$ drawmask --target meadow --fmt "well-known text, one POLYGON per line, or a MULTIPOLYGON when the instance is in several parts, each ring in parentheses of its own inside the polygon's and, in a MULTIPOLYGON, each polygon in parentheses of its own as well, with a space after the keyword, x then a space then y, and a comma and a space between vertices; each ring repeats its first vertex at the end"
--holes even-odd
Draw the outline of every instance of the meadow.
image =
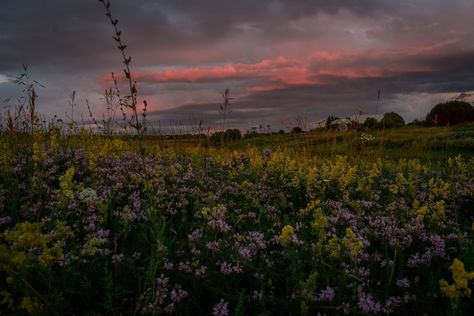
POLYGON ((474 281, 474 124, 453 127, 433 128, 413 127, 382 130, 304 132, 298 134, 262 135, 219 145, 209 145, 207 138, 147 137, 141 140, 130 136, 103 136, 83 130, 75 135, 62 135, 53 130, 46 132, 0 134, 0 307, 4 315, 210 315, 339 315, 343 314, 462 315, 474 311, 471 291, 474 281))

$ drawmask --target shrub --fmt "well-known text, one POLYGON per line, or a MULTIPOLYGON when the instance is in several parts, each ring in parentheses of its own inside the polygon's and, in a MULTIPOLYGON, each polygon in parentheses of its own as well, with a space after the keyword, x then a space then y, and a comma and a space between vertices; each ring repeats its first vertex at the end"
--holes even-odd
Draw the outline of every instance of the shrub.
POLYGON ((369 128, 375 128, 377 126, 378 122, 379 121, 375 118, 373 117, 369 117, 365 120, 364 125, 364 127, 369 128))
POLYGON ((439 126, 456 125, 461 123, 474 121, 474 110, 473 106, 466 102, 460 101, 448 101, 450 102, 441 103, 437 104, 429 113, 426 118, 427 124, 434 126, 439 126))
POLYGON ((241 139, 242 136, 240 130, 236 129, 229 129, 224 132, 220 131, 215 133, 211 135, 210 140, 213 145, 217 145, 234 141, 241 139))
POLYGON ((303 132, 302 128, 298 126, 297 126, 293 128, 291 132, 294 133, 298 134, 299 133, 303 132))
POLYGON ((392 128, 401 127, 405 125, 405 121, 404 120, 399 114, 394 112, 389 112, 391 113, 386 113, 380 122, 383 127, 388 128, 392 128))

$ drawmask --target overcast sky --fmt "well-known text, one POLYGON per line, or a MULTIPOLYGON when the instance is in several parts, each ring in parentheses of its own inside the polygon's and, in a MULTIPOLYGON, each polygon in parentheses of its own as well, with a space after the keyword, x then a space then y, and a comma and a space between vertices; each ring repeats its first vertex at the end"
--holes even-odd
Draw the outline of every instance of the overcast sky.
MULTIPOLYGON (((149 105, 150 120, 165 125, 171 122, 203 119, 205 126, 217 127, 222 90, 229 88, 233 97, 228 127, 246 128, 257 125, 269 125, 275 129, 292 126, 298 118, 312 123, 330 115, 351 116, 362 110, 375 115, 378 89, 382 92, 377 112, 397 111, 408 121, 424 117, 431 107, 460 93, 474 90, 474 0, 348 0, 338 1, 316 0, 112 0, 112 13, 118 20, 127 48, 141 100, 146 99, 149 105)), ((38 110, 45 115, 64 117, 68 109, 68 98, 73 90, 77 91, 77 111, 86 113, 85 98, 91 101, 95 115, 100 116, 105 109, 101 95, 110 84, 109 72, 120 73, 122 68, 120 55, 112 38, 112 27, 107 21, 102 4, 95 0, 19 0, 2 2, 0 14, 0 95, 2 99, 19 94, 19 90, 9 80, 22 71, 22 63, 27 64, 32 78, 47 86, 38 90, 38 110)))

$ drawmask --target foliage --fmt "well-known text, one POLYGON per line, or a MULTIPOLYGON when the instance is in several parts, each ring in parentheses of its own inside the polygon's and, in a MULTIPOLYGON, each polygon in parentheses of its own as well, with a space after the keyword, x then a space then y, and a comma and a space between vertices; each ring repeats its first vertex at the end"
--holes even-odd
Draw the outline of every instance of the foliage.
POLYGON ((375 128, 378 124, 379 123, 377 119, 373 117, 367 117, 364 123, 364 127, 369 128, 375 128))
POLYGON ((219 145, 224 144, 241 139, 242 137, 240 130, 236 129, 229 129, 224 132, 215 132, 215 133, 211 135, 210 140, 213 145, 219 145))
POLYGON ((455 125, 466 122, 470 122, 474 121, 474 107, 470 104, 466 102, 462 101, 448 101, 450 102, 441 103, 437 104, 429 113, 426 118, 426 122, 430 125, 435 126, 440 126, 455 125))
POLYGON ((297 134, 303 132, 302 128, 298 126, 294 127, 293 127, 291 131, 293 133, 297 134))
MULTIPOLYGON (((384 313, 407 314, 467 314, 474 304, 471 294, 473 286, 473 253, 474 159, 460 156, 430 162, 417 159, 350 158, 346 156, 302 156, 300 151, 290 151, 288 145, 261 150, 247 145, 245 149, 212 151, 196 148, 181 152, 169 149, 153 150, 142 156, 133 141, 89 135, 65 138, 53 133, 24 139, 14 135, 0 135, 0 254, 1 310, 6 315, 29 314, 209 314, 369 314, 384 313)), ((357 138, 367 146, 374 141, 372 134, 357 134, 357 138)), ((404 131, 392 131, 393 140, 404 131)), ((467 133, 465 127, 452 133, 467 133)))
POLYGON ((384 128, 392 128, 401 127, 405 125, 405 122, 403 118, 398 114, 394 112, 390 112, 385 114, 380 123, 384 128))

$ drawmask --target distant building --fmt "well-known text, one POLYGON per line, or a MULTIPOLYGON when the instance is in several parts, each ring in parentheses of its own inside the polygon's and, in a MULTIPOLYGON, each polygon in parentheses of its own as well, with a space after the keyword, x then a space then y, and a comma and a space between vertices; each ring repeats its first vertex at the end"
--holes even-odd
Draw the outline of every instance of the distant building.
POLYGON ((326 119, 324 119, 313 123, 311 123, 311 129, 325 129, 326 127, 326 119))
POLYGON ((342 131, 346 131, 350 128, 352 124, 352 120, 348 118, 339 118, 334 120, 330 123, 330 127, 337 130, 342 131))
POLYGON ((363 124, 368 117, 376 118, 379 122, 383 118, 383 114, 376 115, 364 114, 359 114, 343 118, 333 117, 331 116, 326 119, 324 119, 311 123, 311 129, 324 129, 328 128, 333 130, 346 131, 353 128, 359 124, 363 124), (329 122, 329 126, 327 125, 329 122))

